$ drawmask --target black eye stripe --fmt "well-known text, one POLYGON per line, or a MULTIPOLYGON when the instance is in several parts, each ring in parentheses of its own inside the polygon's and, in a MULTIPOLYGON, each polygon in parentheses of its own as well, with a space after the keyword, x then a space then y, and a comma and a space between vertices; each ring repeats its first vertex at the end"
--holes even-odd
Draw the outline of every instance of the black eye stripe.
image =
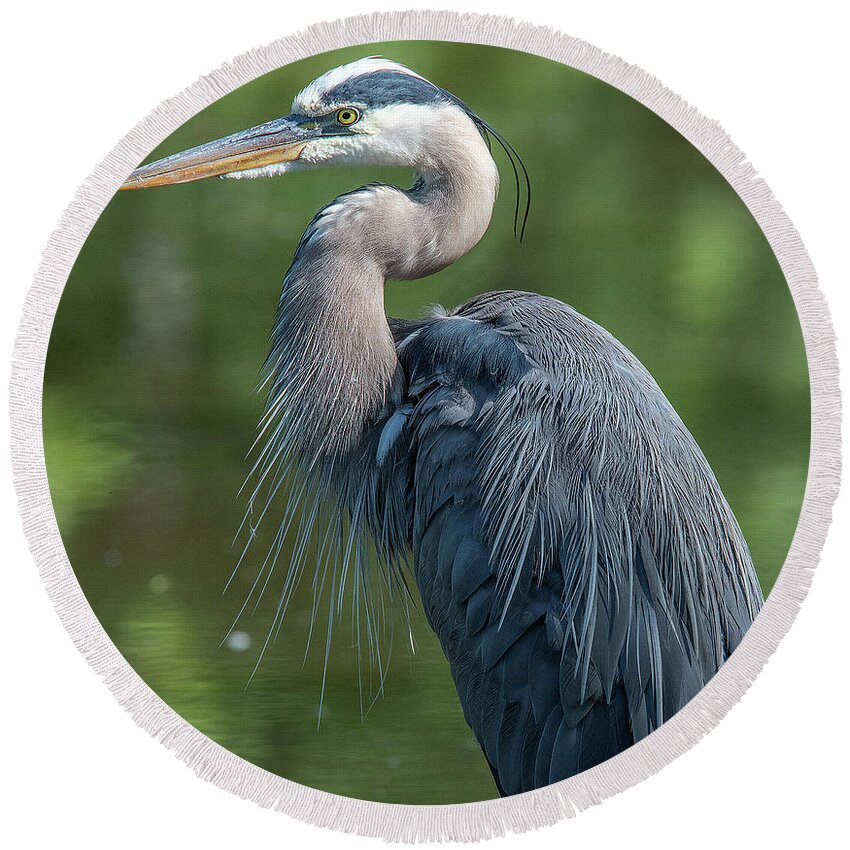
POLYGON ((428 104, 447 101, 447 94, 427 80, 394 70, 383 70, 364 74, 349 79, 327 92, 325 96, 329 101, 361 103, 371 108, 378 108, 396 103, 417 104, 428 104))

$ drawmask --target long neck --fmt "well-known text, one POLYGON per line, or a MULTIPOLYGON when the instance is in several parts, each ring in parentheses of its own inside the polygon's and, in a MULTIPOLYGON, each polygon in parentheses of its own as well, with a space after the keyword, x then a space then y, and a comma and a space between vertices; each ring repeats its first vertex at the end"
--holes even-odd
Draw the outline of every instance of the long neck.
POLYGON ((416 279, 442 269, 472 248, 487 230, 498 186, 498 172, 482 139, 473 128, 473 139, 446 139, 444 161, 432 161, 419 168, 415 185, 409 192, 383 185, 371 185, 339 198, 319 212, 303 236, 283 286, 269 362, 271 377, 268 418, 276 422, 274 429, 282 456, 294 453, 309 461, 345 455, 359 445, 364 432, 389 404, 398 363, 383 304, 383 288, 387 279, 416 279))

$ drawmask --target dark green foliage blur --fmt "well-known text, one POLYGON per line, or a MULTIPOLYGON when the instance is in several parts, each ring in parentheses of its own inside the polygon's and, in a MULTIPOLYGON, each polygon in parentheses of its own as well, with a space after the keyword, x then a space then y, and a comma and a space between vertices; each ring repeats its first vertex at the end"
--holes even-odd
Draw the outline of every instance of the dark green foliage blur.
MULTIPOLYGON (((272 619, 284 567, 280 565, 256 613, 249 609, 229 641, 223 641, 272 538, 270 522, 226 593, 221 594, 239 554, 230 544, 245 509, 240 490, 263 401, 255 390, 282 278, 302 230, 318 207, 368 180, 409 183, 409 174, 363 169, 332 169, 253 181, 217 180, 116 195, 98 222, 75 266, 56 317, 45 380, 44 440, 54 505, 66 548, 83 589, 111 638, 146 682, 190 723, 230 750, 276 774, 332 792, 380 801, 426 803, 471 801, 496 796, 491 777, 462 716, 445 660, 423 620, 414 614, 416 654, 399 619, 384 694, 369 710, 370 672, 359 671, 348 618, 338 627, 331 652, 321 724, 316 728, 325 644, 324 611, 305 662, 310 605, 309 580, 297 596, 287 621, 246 688, 272 619)), ((765 239, 742 202, 703 156, 654 114, 604 83, 551 62, 502 49, 415 41, 339 51, 289 65, 230 94, 188 122, 154 152, 156 158, 287 113, 295 91, 330 67, 376 52, 401 61, 458 95, 508 137, 526 160, 535 193, 525 243, 513 239, 514 177, 502 158, 502 193, 489 233, 472 253, 430 280, 387 285, 386 305, 389 314, 414 317, 434 302, 452 306, 481 291, 513 288, 533 290, 563 299, 610 330, 642 359, 702 446, 744 530, 766 593, 773 586, 794 532, 805 482, 810 434, 807 371, 800 329, 782 273, 765 239)))

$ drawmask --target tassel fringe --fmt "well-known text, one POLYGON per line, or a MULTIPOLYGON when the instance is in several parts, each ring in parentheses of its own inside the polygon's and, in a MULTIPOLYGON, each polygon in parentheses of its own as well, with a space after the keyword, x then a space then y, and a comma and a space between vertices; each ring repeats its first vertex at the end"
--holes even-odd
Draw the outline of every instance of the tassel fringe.
POLYGON ((551 824, 575 814, 649 777, 698 742, 742 697, 790 627, 808 591, 831 518, 840 478, 840 399, 834 330, 811 263, 800 237, 769 188, 715 120, 708 119, 646 72, 586 43, 553 30, 500 17, 426 10, 359 16, 315 26, 239 56, 160 105, 116 146, 79 190, 50 239, 26 301, 14 350, 11 387, 12 453, 16 489, 25 534, 53 604, 75 644, 132 718, 204 779, 239 796, 312 824, 393 841, 474 841, 551 824), (693 701, 649 737, 618 756, 585 773, 534 792, 499 800, 443 806, 402 806, 354 800, 299 785, 254 766, 204 736, 168 707, 136 674, 109 639, 84 596, 63 547, 52 506, 44 462, 41 415, 44 368, 51 327, 70 269, 98 217, 127 174, 162 140, 207 105, 262 74, 316 53, 380 41, 415 39, 469 42, 498 46, 542 56, 586 72, 622 90, 658 114, 698 148, 738 192, 765 233, 785 275, 801 321, 808 360, 812 399, 811 457, 805 499, 789 555, 766 604, 737 651, 693 701))

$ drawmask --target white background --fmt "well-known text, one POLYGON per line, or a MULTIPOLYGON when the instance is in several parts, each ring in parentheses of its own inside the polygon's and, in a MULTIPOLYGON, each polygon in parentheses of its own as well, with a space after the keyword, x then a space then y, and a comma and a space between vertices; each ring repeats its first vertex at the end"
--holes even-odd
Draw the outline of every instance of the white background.
MULTIPOLYGON (((203 782, 133 723, 75 650, 51 608, 21 534, 5 450, 0 457, 0 519, 5 560, 2 590, 2 749, 0 834, 8 847, 85 846, 91 848, 220 848, 314 844, 331 847, 380 846, 378 841, 317 830, 229 795, 203 782)), ((3 13, 0 209, 4 241, 0 290, 0 353, 8 361, 23 299, 46 240, 74 191, 116 141, 156 104, 232 56, 313 23, 353 13, 404 7, 409 3, 365 2, 183 2, 150 0, 140 3, 14 4, 3 13)), ((442 0, 439 7, 519 16, 569 32, 643 67, 724 126, 759 169, 802 234, 830 302, 844 356, 850 325, 846 249, 848 231, 846 26, 836 17, 841 4, 821 0, 794 4, 792 15, 781 3, 683 2, 510 3, 442 0)), ((845 563, 850 534, 844 497, 812 589, 793 629, 741 704, 697 747, 645 783, 567 822, 539 832, 502 839, 514 847, 846 847, 849 675, 846 628, 850 589, 845 563)), ((0 425, 8 445, 6 415, 0 425)))

